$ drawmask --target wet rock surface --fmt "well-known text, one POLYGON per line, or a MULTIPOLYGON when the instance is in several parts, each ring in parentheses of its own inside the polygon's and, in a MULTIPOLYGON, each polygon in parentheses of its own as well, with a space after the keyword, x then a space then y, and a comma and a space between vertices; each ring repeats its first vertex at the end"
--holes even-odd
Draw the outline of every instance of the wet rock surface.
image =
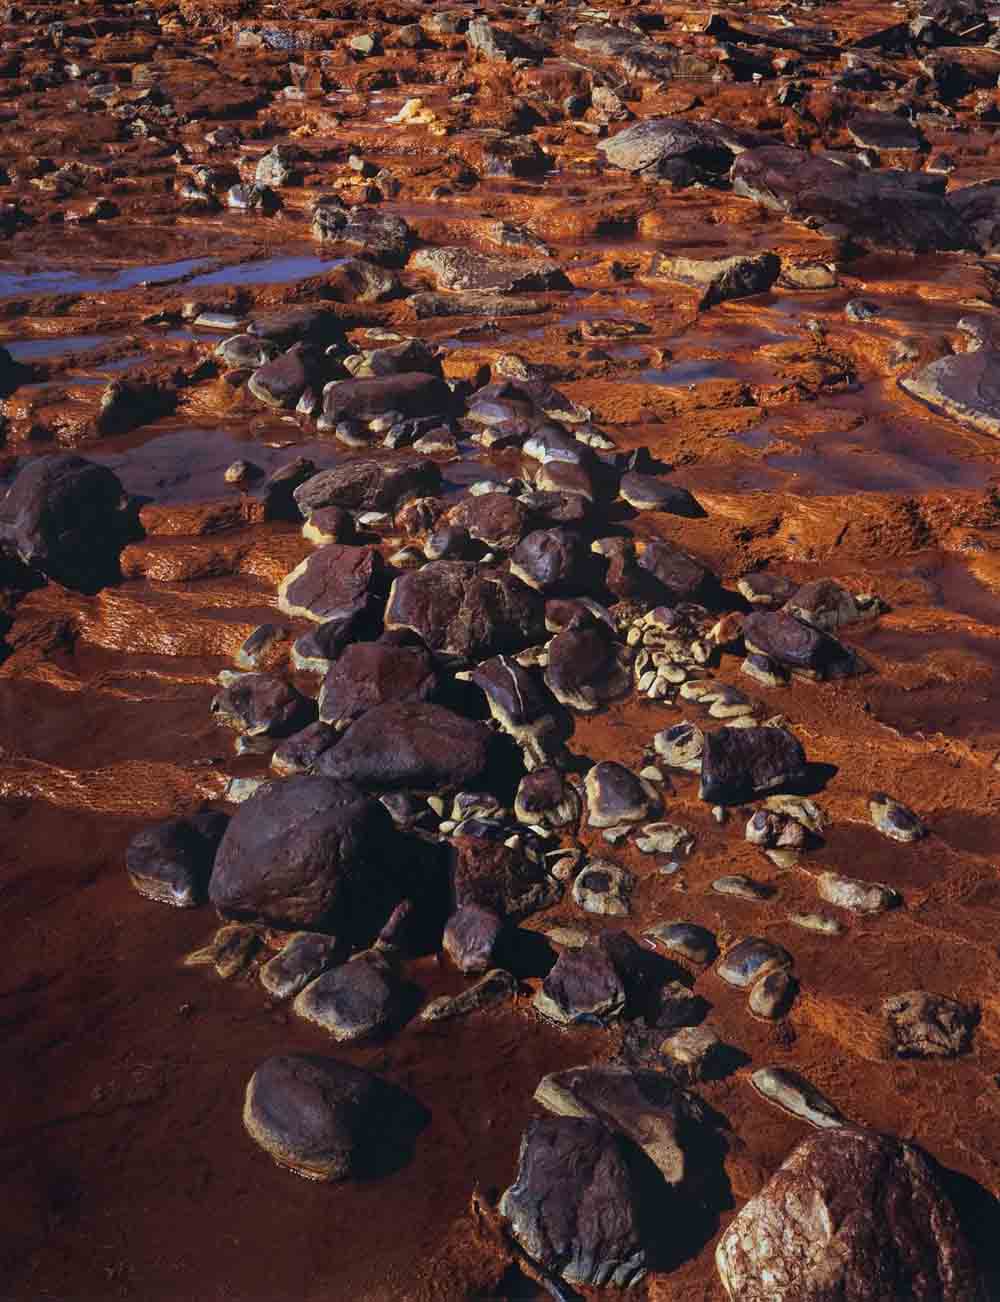
MULTIPOLYGON (((698 1196, 674 1201, 637 1139, 616 1131, 650 1300, 721 1298, 712 1252, 810 1126, 861 1122, 930 1150, 997 1295, 996 923, 999 564, 996 476, 997 16, 977 1, 694 14, 667 2, 585 10, 233 6, 208 0, 140 7, 82 2, 0 12, 0 437, 0 886, 5 904, 4 1283, 12 1297, 205 1297, 530 1298, 572 1260, 603 1302, 639 1273, 571 1210, 561 1253, 534 1257, 496 1214, 541 1080, 570 1071, 652 1070, 700 1092, 722 1149, 691 1149, 698 1196), (272 1168, 238 1131, 246 1081, 268 1058, 330 1053, 415 1094, 433 1110, 426 1142, 357 1148, 359 1179, 323 1193, 272 1168), (320 1022, 293 1009, 315 984, 320 1022)), ((872 1273, 886 1295, 925 1288, 872 1273)), ((851 1225, 879 1225, 869 1202, 851 1225)))

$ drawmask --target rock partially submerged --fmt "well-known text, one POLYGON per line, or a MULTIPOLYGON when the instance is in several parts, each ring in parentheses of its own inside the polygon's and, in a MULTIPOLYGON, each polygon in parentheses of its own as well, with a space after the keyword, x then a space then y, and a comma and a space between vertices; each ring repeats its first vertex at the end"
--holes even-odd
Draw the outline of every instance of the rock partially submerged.
POLYGON ((988 347, 940 358, 914 374, 900 379, 900 387, 912 396, 937 411, 978 432, 1000 437, 1000 354, 988 347))

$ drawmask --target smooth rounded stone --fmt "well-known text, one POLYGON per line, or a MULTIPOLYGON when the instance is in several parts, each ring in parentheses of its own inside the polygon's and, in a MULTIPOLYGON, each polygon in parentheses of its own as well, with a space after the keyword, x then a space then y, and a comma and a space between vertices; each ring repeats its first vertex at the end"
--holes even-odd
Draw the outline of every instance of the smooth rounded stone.
POLYGON ((314 702, 302 695, 290 684, 273 676, 257 673, 239 674, 212 699, 211 711, 219 721, 249 737, 282 737, 298 731, 311 721, 315 709, 314 702))
POLYGON ((499 1208, 520 1248, 546 1272, 578 1285, 629 1287, 645 1275, 646 1254, 641 1237, 637 1191, 618 1139, 600 1122, 586 1118, 548 1117, 529 1122, 521 1143, 515 1181, 501 1196, 499 1208))
POLYGON ((749 843, 768 849, 781 848, 792 850, 802 849, 806 844, 807 830, 801 823, 789 815, 776 810, 764 808, 756 811, 746 823, 745 838, 749 843))
POLYGON ((495 951, 504 927, 503 919, 493 910, 473 904, 466 904, 459 907, 449 918, 444 929, 442 945, 445 952, 458 969, 465 973, 479 973, 487 971, 495 962, 495 951))
POLYGON ((953 1057, 965 1052, 970 1046, 973 1030, 978 1020, 978 1010, 953 999, 921 990, 915 990, 892 996, 883 1001, 882 1010, 887 1020, 894 1053, 898 1057, 953 1057))
POLYGON ((257 627, 241 645, 235 656, 235 662, 238 668, 249 671, 259 670, 290 637, 290 631, 283 625, 266 623, 257 627))
POLYGON ((135 507, 117 476, 108 468, 70 453, 33 457, 22 466, 0 505, 0 550, 9 550, 27 566, 68 588, 90 593, 120 578, 119 555, 125 544, 140 536, 135 507))
POLYGON ((215 350, 215 356, 221 359, 227 366, 235 369, 258 368, 273 359, 278 353, 277 347, 269 341, 260 339, 248 333, 234 335, 219 343, 215 350))
POLYGON ((652 255, 646 276, 650 278, 667 280, 689 285, 701 291, 699 309, 706 309, 724 301, 766 293, 771 287, 781 271, 781 259, 772 252, 695 259, 656 251, 652 255))
POLYGON ((247 969, 260 947, 260 936, 255 928, 245 924, 231 923, 218 929, 207 946, 188 954, 184 960, 185 966, 213 966, 218 976, 227 981, 247 969))
POLYGON ((622 476, 619 489, 620 498, 635 509, 642 511, 661 511, 685 517, 700 517, 706 513, 689 491, 679 486, 665 482, 654 476, 630 471, 622 476))
POLYGON ((716 968, 717 975, 729 985, 739 988, 747 988, 772 971, 791 968, 793 962, 792 957, 784 948, 775 943, 759 937, 748 937, 734 945, 726 951, 716 968))
POLYGON ((675 953, 695 964, 702 965, 712 962, 719 952, 714 935, 708 930, 696 924, 683 921, 669 921, 657 925, 644 933, 656 946, 671 953, 675 953))
POLYGON ((985 1297, 969 1244, 934 1169, 920 1150, 894 1137, 852 1127, 840 1127, 809 1136, 797 1146, 760 1193, 746 1204, 724 1233, 716 1249, 716 1265, 730 1302, 889 1302, 980 1302, 985 1297))
POLYGON ((334 961, 338 943, 335 937, 321 933, 303 931, 292 934, 278 954, 262 966, 259 974, 262 985, 272 997, 278 1000, 286 1000, 294 997, 308 984, 331 966, 334 961))
POLYGON ((788 682, 788 673, 778 662, 769 656, 756 653, 749 653, 741 664, 740 671, 766 687, 779 688, 787 686, 788 682))
POLYGON ((789 289, 806 291, 835 288, 840 283, 836 267, 829 263, 812 259, 797 261, 783 261, 781 274, 778 281, 780 286, 789 289))
POLYGON ((380 553, 373 547, 358 547, 339 544, 330 544, 319 548, 292 570, 278 586, 278 609, 290 616, 304 618, 321 624, 335 619, 342 620, 367 608, 382 586, 384 566, 380 553))
POLYGON ((817 891, 821 898, 827 902, 860 914, 876 914, 884 912, 898 905, 900 898, 896 891, 883 883, 871 883, 829 872, 822 872, 817 879, 817 891))
POLYGON ((318 776, 301 775, 266 784, 242 804, 230 822, 217 853, 209 888, 210 900, 224 916, 259 919, 272 924, 300 929, 323 929, 334 922, 355 922, 372 894, 379 898, 386 888, 388 874, 384 858, 393 839, 393 824, 384 808, 352 785, 318 776))
POLYGON ((516 578, 503 572, 482 570, 473 564, 449 561, 430 562, 417 571, 402 575, 393 582, 385 615, 386 629, 410 628, 419 635, 429 649, 449 659, 467 661, 518 650, 541 640, 544 635, 544 606, 539 596, 516 578))
POLYGON ((817 579, 802 585, 785 604, 785 611, 800 620, 825 632, 832 633, 841 627, 858 621, 865 616, 853 594, 837 582, 829 579, 817 579))
POLYGON ((938 359, 914 374, 899 380, 899 386, 911 396, 937 412, 950 417, 965 426, 995 437, 1000 436, 1000 353, 987 346, 976 350, 938 359))
POLYGON ((697 772, 701 771, 705 739, 705 734, 693 723, 683 722, 655 734, 654 746, 657 753, 664 761, 668 767, 697 772))
POLYGON ((429 653, 424 647, 395 645, 381 642, 357 642, 346 647, 327 673, 319 697, 319 719, 340 732, 371 708, 394 702, 426 702, 438 689, 438 675, 429 653))
POLYGON ((483 1010, 509 999, 516 994, 517 982, 510 972, 498 967, 486 972, 480 980, 455 996, 443 996, 431 1001, 422 1009, 420 1016, 421 1021, 441 1021, 483 1010))
POLYGON ((859 659, 835 638, 783 609, 754 612, 744 618, 743 635, 748 652, 769 656, 798 676, 817 681, 856 674, 864 667, 859 659))
POLYGON ((829 1100, 807 1080, 797 1072, 782 1067, 766 1067, 754 1071, 749 1078, 752 1086, 762 1097, 792 1115, 820 1129, 836 1128, 847 1124, 844 1117, 829 1100))
POLYGON ((579 534, 562 527, 529 532, 515 547, 510 557, 510 572, 529 586, 545 594, 571 589, 579 585, 584 554, 579 534))
POLYGON ((445 521, 448 525, 465 530, 469 537, 494 550, 509 551, 517 547, 528 529, 528 510, 518 499, 502 490, 469 496, 446 513, 445 521))
POLYGON ((204 901, 216 852, 229 820, 225 813, 205 810, 188 817, 172 818, 142 829, 131 840, 125 853, 125 866, 132 884, 141 895, 158 902, 184 908, 195 907, 204 901))
POLYGON ((809 913, 793 913, 789 915, 789 921, 800 928, 820 934, 839 935, 845 930, 844 925, 837 919, 825 914, 814 912, 809 913))
POLYGON ((320 756, 338 740, 338 733, 328 725, 317 721, 281 741, 271 754, 270 767, 278 775, 287 776, 309 772, 320 756))
MULTIPOLYGON (((613 166, 635 173, 646 172, 656 175, 669 165, 683 159, 699 172, 720 176, 727 172, 733 160, 733 151, 727 145, 716 127, 722 125, 709 122, 693 122, 673 117, 653 117, 641 120, 599 143, 597 148, 613 166)), ((577 35, 577 44, 591 49, 586 32, 600 32, 604 42, 609 38, 604 33, 618 35, 618 28, 587 29, 577 35)), ((595 48, 593 52, 607 55, 611 50, 595 48)))
POLYGON ((712 882, 712 889, 717 893, 736 897, 759 903, 770 898, 774 893, 773 888, 742 874, 734 874, 721 876, 712 882))
POLYGON ((704 1121, 704 1112, 693 1096, 687 1094, 661 1072, 641 1068, 600 1065, 575 1067, 549 1074, 540 1081, 533 1096, 535 1101, 558 1116, 592 1118, 634 1143, 643 1151, 670 1186, 679 1186, 688 1174, 685 1147, 687 1132, 704 1121))
POLYGON ((748 1008, 752 1015, 763 1020, 774 1021, 784 1017, 790 1008, 798 988, 798 983, 792 974, 784 967, 762 975, 754 984, 749 995, 748 1008))
POLYGON ((605 1025, 621 1015, 626 1009, 627 991, 624 970, 615 946, 609 940, 606 932, 578 948, 563 950, 533 999, 533 1007, 544 1017, 561 1025, 584 1024, 605 1025))
POLYGON ((634 876, 610 860, 591 860, 573 882, 573 899, 585 912, 609 916, 627 916, 630 912, 629 896, 634 886, 634 876))
POLYGON ((651 784, 641 779, 624 766, 614 761, 602 761, 592 766, 586 775, 585 784, 589 827, 607 828, 626 823, 638 823, 659 810, 661 802, 659 794, 651 784))
POLYGON ((302 535, 308 541, 318 546, 323 546, 333 543, 343 543, 354 534, 354 523, 350 514, 346 509, 336 506, 328 506, 312 511, 302 527, 302 535))
POLYGON ((485 772, 492 749, 493 734, 483 724, 465 718, 442 706, 419 702, 403 702, 374 706, 349 726, 337 745, 319 758, 318 771, 328 777, 355 782, 360 786, 378 789, 411 788, 418 790, 436 790, 468 786, 475 783, 485 772))
POLYGON ((436 289, 454 291, 491 291, 507 294, 531 293, 570 288, 570 284, 560 264, 547 258, 511 257, 483 253, 470 248, 453 246, 449 247, 429 247, 418 250, 410 259, 408 270, 428 273, 434 280, 436 289))
POLYGON ((388 1115, 405 1096, 363 1069, 315 1055, 283 1055, 269 1058, 255 1071, 247 1086, 242 1120, 249 1135, 275 1162, 300 1176, 317 1181, 338 1181, 364 1169, 385 1130, 388 1115))
POLYGON ((543 766, 535 769, 521 780, 515 797, 514 812, 517 821, 533 826, 541 826, 554 829, 571 828, 577 825, 582 814, 582 802, 578 791, 559 770, 551 766, 543 766))
POLYGON ((247 390, 259 401, 276 411, 293 411, 307 390, 313 389, 321 372, 322 360, 315 347, 301 341, 263 365, 253 372, 247 383, 247 390))
POLYGON ((712 1074, 723 1057, 725 1046, 712 1028, 703 1024, 699 1026, 686 1026, 674 1031, 661 1042, 658 1050, 661 1057, 667 1061, 671 1077, 681 1085, 691 1085, 708 1078, 712 1074))
POLYGON ((795 594, 799 585, 792 579, 766 571, 756 571, 743 576, 737 582, 737 590, 752 606, 775 607, 781 606, 795 594))
POLYGON ((701 766, 700 798, 709 803, 734 804, 784 785, 804 780, 807 773, 806 757, 802 745, 792 733, 783 727, 765 725, 742 729, 726 726, 705 735, 701 766))
POLYGON ((337 1041, 348 1042, 362 1040, 386 1033, 400 1017, 403 1009, 403 985, 395 964, 377 950, 368 950, 319 976, 302 990, 294 1000, 293 1009, 297 1015, 331 1033, 337 1041))
POLYGON ((926 828, 916 814, 906 806, 882 792, 875 792, 869 799, 869 809, 873 825, 884 835, 899 842, 910 843, 918 840, 926 835, 926 828))
POLYGON ((556 635, 549 644, 545 680, 558 702, 582 713, 592 713, 629 692, 632 684, 632 675, 624 651, 607 625, 591 616, 582 615, 573 620, 568 628, 556 635))
POLYGON ((672 543, 660 540, 651 540, 646 543, 638 562, 639 566, 652 577, 659 595, 673 604, 696 600, 709 575, 709 569, 672 543))
POLYGON ((692 852, 695 844, 695 838, 688 830, 679 825, 665 822, 644 824, 635 842, 637 848, 643 853, 656 854, 668 854, 686 858, 692 852))

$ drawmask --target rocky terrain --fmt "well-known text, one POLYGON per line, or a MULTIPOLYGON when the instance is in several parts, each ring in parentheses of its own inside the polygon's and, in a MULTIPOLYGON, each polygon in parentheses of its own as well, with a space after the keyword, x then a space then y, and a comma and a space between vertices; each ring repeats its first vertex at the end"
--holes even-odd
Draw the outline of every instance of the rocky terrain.
POLYGON ((633 1297, 648 1302, 970 1302, 1000 1298, 1000 882, 1000 524, 996 440, 1000 430, 1000 14, 980 0, 865 6, 846 0, 703 9, 655 0, 613 6, 81 2, 0 7, 0 800, 4 962, 0 1293, 16 1299, 423 1302, 633 1297))

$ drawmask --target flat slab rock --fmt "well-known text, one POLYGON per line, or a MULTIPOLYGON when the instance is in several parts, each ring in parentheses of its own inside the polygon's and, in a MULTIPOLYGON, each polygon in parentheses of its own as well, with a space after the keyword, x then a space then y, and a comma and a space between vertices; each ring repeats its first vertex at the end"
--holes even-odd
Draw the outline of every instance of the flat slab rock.
POLYGON ((545 1270, 575 1285, 628 1287, 645 1274, 646 1254, 640 1231, 638 1195, 618 1139, 600 1122, 583 1118, 551 1117, 530 1122, 522 1139, 515 1182, 501 1196, 500 1211, 520 1247, 545 1270))
POLYGON ((747 1203, 723 1235, 715 1252, 718 1272, 731 1302, 886 1302, 888 1298, 919 1302, 979 1302, 983 1295, 970 1250, 955 1213, 927 1159, 918 1149, 893 1137, 847 1126, 806 1137, 792 1152, 761 1192, 747 1203))
POLYGON ((988 348, 938 359, 913 375, 899 380, 900 387, 913 397, 937 411, 954 419, 965 426, 996 437, 1000 435, 1000 354, 988 348))
POLYGON ((661 1172, 668 1184, 679 1185, 685 1179, 686 1165, 684 1146, 685 1130, 704 1120, 703 1110, 697 1100, 680 1089, 663 1072, 619 1066, 582 1066, 546 1075, 536 1088, 534 1099, 556 1115, 594 1118, 637 1144, 661 1172))
POLYGON ((316 768, 328 777, 351 781, 362 787, 376 789, 412 788, 422 790, 466 786, 475 782, 486 771, 493 735, 483 724, 465 718, 444 707, 428 703, 404 702, 375 706, 348 727, 339 743, 320 757, 316 768))
POLYGON ((383 570, 382 555, 373 547, 356 547, 340 544, 328 544, 314 552, 287 575, 278 587, 278 606, 286 614, 320 623, 343 619, 366 609, 381 586, 383 570))
POLYGON ((419 1105, 411 1097, 361 1068, 319 1055, 280 1055, 265 1060, 250 1077, 245 1096, 243 1120, 248 1135, 280 1165, 309 1180, 332 1182, 369 1171, 374 1153, 384 1143, 386 1128, 402 1120, 406 1128, 418 1126, 420 1117, 419 1105))
POLYGON ((521 258, 486 254, 462 247, 421 248, 410 258, 409 270, 424 272, 432 276, 438 289, 449 291, 491 291, 501 293, 533 292, 572 288, 565 273, 558 263, 546 258, 521 258))

